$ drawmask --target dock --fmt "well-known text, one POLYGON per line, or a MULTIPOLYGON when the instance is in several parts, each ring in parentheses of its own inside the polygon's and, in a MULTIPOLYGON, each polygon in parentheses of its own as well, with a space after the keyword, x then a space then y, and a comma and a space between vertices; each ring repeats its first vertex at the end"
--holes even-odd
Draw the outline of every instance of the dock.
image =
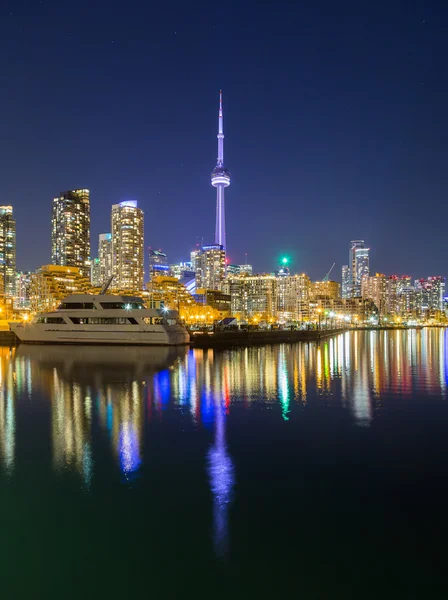
POLYGON ((196 333, 191 335, 190 344, 195 348, 229 348, 239 346, 249 346, 264 345, 284 343, 309 342, 313 342, 347 331, 343 328, 337 329, 313 330, 269 330, 265 331, 261 330, 249 331, 227 331, 196 333))

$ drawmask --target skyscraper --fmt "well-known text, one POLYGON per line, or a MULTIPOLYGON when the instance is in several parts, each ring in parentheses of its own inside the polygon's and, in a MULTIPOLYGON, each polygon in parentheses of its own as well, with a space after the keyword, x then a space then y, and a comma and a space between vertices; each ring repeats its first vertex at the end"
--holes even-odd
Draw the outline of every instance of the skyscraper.
POLYGON ((90 194, 88 189, 63 191, 59 197, 54 198, 52 212, 52 261, 53 265, 76 267, 80 269, 81 275, 90 276, 90 194))
POLYGON ((112 206, 111 222, 112 226, 112 254, 114 281, 111 286, 123 290, 133 290, 138 291, 143 289, 144 277, 144 213, 137 205, 137 201, 125 201, 112 206))
POLYGON ((0 285, 0 292, 12 297, 15 295, 16 283, 16 223, 13 217, 13 207, 9 206, 0 206, 0 274, 1 278, 0 285))
POLYGON ((361 297, 361 284, 363 276, 369 276, 370 271, 369 268, 369 248, 364 248, 364 240, 355 240, 351 242, 349 254, 350 283, 349 284, 351 297, 361 297))
POLYGON ((221 245, 226 251, 225 209, 224 196, 224 189, 230 185, 230 174, 224 165, 224 146, 222 97, 222 91, 220 91, 219 117, 218 144, 218 154, 216 167, 212 170, 211 179, 212 186, 217 187, 216 221, 215 238, 215 245, 221 245))
POLYGON ((112 233, 104 233, 99 235, 99 244, 98 248, 99 268, 99 280, 101 287, 111 277, 112 273, 112 267, 113 263, 112 256, 112 233))

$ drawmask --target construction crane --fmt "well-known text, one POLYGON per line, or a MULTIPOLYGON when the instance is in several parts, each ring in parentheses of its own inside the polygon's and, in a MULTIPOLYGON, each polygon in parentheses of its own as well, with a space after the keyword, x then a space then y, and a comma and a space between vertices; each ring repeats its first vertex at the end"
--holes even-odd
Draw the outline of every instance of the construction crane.
POLYGON ((334 262, 327 274, 324 276, 323 281, 325 282, 329 281, 329 277, 335 265, 335 263, 334 262))

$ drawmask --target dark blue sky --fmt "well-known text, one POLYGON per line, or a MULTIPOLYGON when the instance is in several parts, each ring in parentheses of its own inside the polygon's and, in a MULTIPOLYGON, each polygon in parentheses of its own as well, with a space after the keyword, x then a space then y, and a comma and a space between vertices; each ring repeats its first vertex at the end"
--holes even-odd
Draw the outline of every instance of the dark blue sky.
POLYGON ((272 270, 279 255, 286 252, 293 257, 293 268, 320 279, 335 261, 339 279, 341 265, 347 261, 349 240, 363 238, 371 248, 371 270, 422 275, 446 274, 446 223, 448 216, 448 7, 446 1, 326 1, 282 2, 228 1, 214 6, 211 2, 84 1, 79 2, 2 0, 0 18, 0 151, 1 203, 13 203, 17 219, 18 268, 33 269, 50 261, 51 198, 67 188, 87 187, 91 190, 92 250, 96 255, 97 233, 110 230, 110 205, 124 199, 136 199, 145 212, 146 246, 162 247, 173 261, 185 259, 197 239, 214 240, 215 191, 210 184, 210 173, 216 161, 217 106, 219 88, 224 90, 226 164, 232 174, 232 186, 226 191, 228 252, 231 262, 244 262, 245 252, 257 270, 272 270))

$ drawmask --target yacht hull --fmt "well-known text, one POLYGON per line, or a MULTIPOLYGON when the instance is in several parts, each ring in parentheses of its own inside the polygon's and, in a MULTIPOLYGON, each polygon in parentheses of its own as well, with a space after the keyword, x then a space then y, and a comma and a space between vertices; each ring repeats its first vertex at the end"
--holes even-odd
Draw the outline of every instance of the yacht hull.
POLYGON ((131 345, 154 346, 174 346, 185 345, 189 343, 189 333, 182 331, 177 332, 155 331, 146 331, 139 329, 132 331, 110 331, 112 330, 104 331, 99 330, 93 331, 83 330, 85 331, 62 329, 46 329, 43 325, 23 324, 15 324, 11 323, 11 329, 22 343, 49 344, 107 345, 131 345))

